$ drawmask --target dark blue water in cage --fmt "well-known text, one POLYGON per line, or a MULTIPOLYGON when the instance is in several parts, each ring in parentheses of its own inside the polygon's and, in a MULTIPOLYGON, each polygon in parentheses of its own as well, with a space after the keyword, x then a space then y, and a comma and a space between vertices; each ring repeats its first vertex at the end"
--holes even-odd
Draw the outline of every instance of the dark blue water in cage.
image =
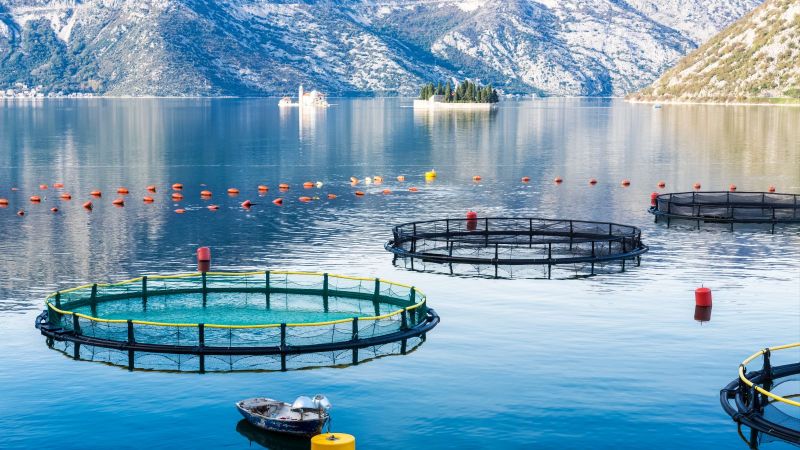
MULTIPOLYGON (((338 100, 326 111, 278 110, 275 100, 113 100, 0 103, 0 195, 12 204, 0 212, 0 447, 121 448, 250 448, 249 438, 238 432, 234 400, 261 395, 290 400, 299 395, 327 394, 334 404, 334 428, 357 435, 359 448, 747 448, 718 403, 718 390, 736 376, 737 363, 760 348, 800 340, 800 236, 797 231, 777 232, 670 229, 655 224, 647 211, 650 193, 662 179, 670 192, 688 190, 696 180, 708 189, 764 190, 772 183, 781 191, 800 193, 800 108, 669 106, 659 109, 609 100, 554 100, 503 104, 495 114, 417 114, 401 99, 338 100), (443 320, 417 351, 349 367, 270 373, 195 374, 139 372, 69 358, 48 348, 32 324, 48 292, 90 282, 120 280, 143 274, 193 271, 193 252, 198 245, 211 246, 216 270, 297 269, 387 278, 423 289, 443 320), (639 226, 650 249, 639 268, 585 280, 492 280, 410 272, 393 266, 383 247, 394 223, 461 216, 470 208, 484 215, 606 220, 639 226), (693 289, 703 284, 714 289, 714 307, 710 322, 694 321, 693 289), (349 177, 384 176, 384 184, 358 187, 368 195, 356 198, 349 177), (66 202, 37 186, 62 181, 74 200, 66 202), (105 192, 90 214, 80 208, 93 188, 105 192), (124 209, 111 206, 118 185, 132 190, 124 209), (170 202, 168 185, 183 182, 185 201, 170 202), (160 187, 152 206, 140 202, 148 183, 160 187), (422 173, 435 167, 440 176, 427 185, 422 173), (322 189, 301 189, 304 181, 323 181, 322 189), (211 202, 198 198, 202 188, 215 192, 211 202), (277 193, 280 181, 293 184, 288 194, 277 193), (34 193, 46 197, 38 206, 26 201, 34 193), (230 186, 242 190, 236 199, 223 194, 230 186), (247 212, 238 206, 246 198, 257 204, 247 212), (260 183, 271 188, 263 198, 255 190, 260 183), (305 204, 296 200, 303 195, 322 198, 305 204), (286 198, 283 208, 270 203, 278 195, 286 198), (221 206, 216 213, 204 208, 209 202, 221 206)), ((776 356, 777 362, 797 360, 797 352, 776 356)))

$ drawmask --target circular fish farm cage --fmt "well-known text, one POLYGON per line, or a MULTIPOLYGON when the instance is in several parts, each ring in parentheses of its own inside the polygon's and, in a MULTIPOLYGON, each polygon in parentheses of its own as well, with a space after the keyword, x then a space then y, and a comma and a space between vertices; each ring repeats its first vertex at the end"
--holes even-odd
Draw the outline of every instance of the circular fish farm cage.
POLYGON ((735 224, 769 225, 773 233, 776 226, 786 224, 800 224, 800 196, 795 194, 760 192, 739 192, 720 191, 716 192, 686 192, 661 194, 654 198, 654 203, 649 210, 655 217, 656 222, 665 220, 668 227, 673 223, 689 223, 699 229, 702 224, 723 224, 733 229, 735 224))
POLYGON ((757 443, 759 433, 796 444, 800 444, 800 390, 797 390, 797 383, 800 379, 800 361, 781 365, 774 365, 773 354, 780 351, 791 349, 800 349, 800 342, 786 345, 767 348, 752 355, 743 361, 739 367, 739 376, 720 391, 720 400, 725 412, 739 424, 749 427, 752 432, 750 439, 744 438, 749 443, 757 443), (748 373, 746 366, 758 358, 762 358, 762 368, 748 373), (791 391, 792 387, 786 388, 793 382, 795 391, 791 391))
POLYGON ((91 284, 52 293, 46 298, 46 309, 37 319, 36 326, 47 339, 48 345, 77 359, 100 361, 132 369, 196 371, 283 370, 330 365, 348 365, 390 354, 406 354, 421 345, 427 333, 439 323, 439 316, 427 304, 426 296, 413 287, 375 278, 352 277, 322 273, 285 271, 264 271, 241 273, 208 272, 177 275, 149 275, 111 284, 91 284))
POLYGON ((385 249, 393 253, 395 265, 400 261, 407 268, 414 270, 440 272, 452 274, 500 277, 533 277, 552 278, 558 268, 569 277, 624 271, 628 260, 639 266, 642 253, 648 252, 648 247, 642 242, 640 229, 632 226, 603 222, 533 218, 466 218, 462 219, 446 219, 406 223, 393 227, 393 239, 385 245, 385 249))

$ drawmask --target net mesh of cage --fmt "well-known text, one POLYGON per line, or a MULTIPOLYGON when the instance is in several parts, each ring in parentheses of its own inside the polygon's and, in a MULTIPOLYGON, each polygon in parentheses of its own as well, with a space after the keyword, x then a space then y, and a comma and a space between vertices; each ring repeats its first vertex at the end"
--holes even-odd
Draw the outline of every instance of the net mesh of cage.
POLYGON ((528 218, 468 218, 464 219, 446 219, 408 223, 393 227, 393 239, 384 246, 395 255, 395 262, 409 269, 472 276, 545 278, 554 277, 573 277, 623 271, 633 263, 638 266, 640 256, 649 249, 641 240, 641 231, 636 227, 606 222, 528 218))
POLYGON ((685 220, 708 223, 743 224, 793 224, 800 223, 800 196, 793 194, 762 192, 734 192, 721 191, 717 192, 686 192, 661 194, 656 197, 654 206, 649 209, 656 217, 657 222, 661 217, 668 220, 685 220))
POLYGON ((438 324, 438 316, 427 305, 426 296, 413 287, 378 279, 305 272, 215 273, 141 277, 112 284, 93 284, 54 293, 47 297, 46 324, 40 329, 49 339, 72 341, 92 348, 91 354, 106 355, 106 362, 113 363, 113 349, 131 353, 126 358, 126 366, 162 367, 198 367, 202 372, 218 365, 234 370, 238 367, 262 367, 274 364, 276 354, 279 368, 287 370, 287 354, 291 361, 301 361, 300 354, 328 355, 325 359, 337 364, 336 352, 352 352, 358 362, 358 348, 400 342, 404 353, 409 339, 422 335, 438 324), (295 317, 314 312, 334 313, 345 318, 291 323, 204 323, 160 322, 116 318, 151 312, 176 311, 179 318, 182 311, 198 309, 200 305, 230 311, 272 311, 289 312, 295 317))

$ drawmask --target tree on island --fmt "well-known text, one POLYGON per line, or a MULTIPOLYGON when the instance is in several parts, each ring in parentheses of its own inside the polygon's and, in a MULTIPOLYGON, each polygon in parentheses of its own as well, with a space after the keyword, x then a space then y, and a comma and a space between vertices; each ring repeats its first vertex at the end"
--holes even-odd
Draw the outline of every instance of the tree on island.
POLYGON ((427 100, 433 95, 442 96, 442 102, 449 103, 495 103, 499 101, 499 97, 496 90, 490 85, 483 86, 466 79, 462 82, 458 83, 454 88, 449 80, 443 85, 440 81, 436 84, 432 83, 424 84, 420 90, 420 99, 427 100))

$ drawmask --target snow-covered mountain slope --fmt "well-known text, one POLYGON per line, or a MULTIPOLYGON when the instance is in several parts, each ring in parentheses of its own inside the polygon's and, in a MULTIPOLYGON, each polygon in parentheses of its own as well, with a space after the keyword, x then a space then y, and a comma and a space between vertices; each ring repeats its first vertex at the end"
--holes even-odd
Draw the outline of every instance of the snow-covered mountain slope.
POLYGON ((336 0, 278 1, 256 0, 4 0, 0 5, 0 88, 17 82, 45 86, 46 90, 89 91, 118 95, 279 95, 295 91, 299 82, 335 94, 412 94, 423 81, 455 77, 473 77, 509 92, 554 95, 620 95, 641 88, 714 33, 758 5, 760 0, 388 0, 336 0))
POLYGON ((649 87, 631 97, 637 99, 668 101, 742 101, 751 99, 785 97, 800 98, 800 0, 768 0, 755 10, 723 31, 686 57, 649 87))

